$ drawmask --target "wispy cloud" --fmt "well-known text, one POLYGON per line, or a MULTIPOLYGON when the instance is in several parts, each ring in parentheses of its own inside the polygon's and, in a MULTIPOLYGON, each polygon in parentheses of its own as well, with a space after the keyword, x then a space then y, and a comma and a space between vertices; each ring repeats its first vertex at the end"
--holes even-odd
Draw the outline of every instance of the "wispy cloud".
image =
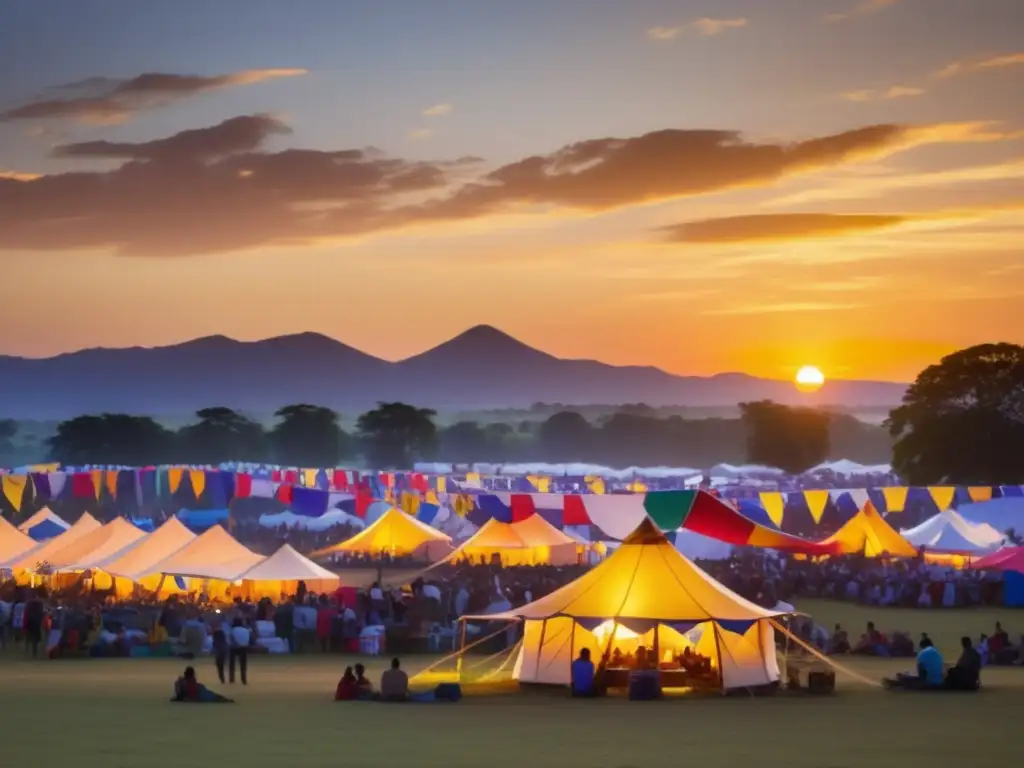
POLYGON ((752 315, 807 312, 824 312, 850 310, 860 308, 862 304, 854 303, 826 302, 778 302, 776 303, 746 304, 730 306, 716 307, 705 310, 702 314, 707 315, 752 315))
POLYGON ((766 214, 724 217, 687 222, 658 228, 665 241, 676 243, 707 244, 802 240, 829 237, 838 237, 854 233, 895 227, 905 222, 907 218, 897 215, 804 213, 766 214))
POLYGON ((130 79, 121 80, 99 77, 91 77, 71 83, 55 86, 48 90, 61 94, 61 98, 42 98, 0 114, 0 121, 66 119, 88 124, 108 125, 127 121, 135 112, 161 106, 205 92, 230 87, 251 85, 275 79, 295 77, 308 74, 308 70, 299 68, 245 70, 224 75, 206 76, 164 73, 145 73, 130 79))
POLYGON ((41 178, 41 174, 21 172, 9 170, 0 170, 0 179, 25 182, 35 180, 41 178))
POLYGON ((746 18, 712 18, 704 17, 686 24, 672 27, 660 26, 653 27, 647 30, 647 37, 652 40, 662 42, 672 41, 686 33, 691 32, 705 36, 716 36, 729 29, 736 29, 746 27, 748 22, 746 18))
POLYGON ((428 128, 419 128, 410 131, 408 135, 409 138, 417 140, 422 140, 432 137, 432 130, 428 128))
POLYGON ((1024 52, 1015 52, 1017 53, 1004 54, 990 57, 956 61, 952 62, 942 69, 935 73, 935 77, 941 79, 947 79, 963 75, 976 73, 1024 65, 1024 52))
POLYGON ((897 0, 863 0, 845 11, 829 14, 824 19, 830 23, 836 23, 846 21, 858 17, 872 14, 883 10, 896 4, 897 0))
POLYGON ((867 102, 898 99, 923 95, 926 91, 922 88, 909 86, 898 85, 882 90, 864 89, 844 92, 841 96, 843 100, 854 102, 867 102))
POLYGON ((452 103, 446 103, 437 104, 423 110, 421 115, 428 117, 435 117, 446 116, 452 113, 453 109, 452 103))

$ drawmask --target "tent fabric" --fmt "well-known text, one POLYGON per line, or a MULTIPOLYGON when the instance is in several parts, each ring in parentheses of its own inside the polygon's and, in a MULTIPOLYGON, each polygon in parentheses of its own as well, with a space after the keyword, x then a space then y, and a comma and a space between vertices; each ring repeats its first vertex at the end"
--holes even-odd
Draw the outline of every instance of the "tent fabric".
POLYGON ((71 527, 71 525, 51 511, 48 507, 44 507, 18 526, 18 529, 37 541, 43 541, 56 537, 71 527))
POLYGON ((101 524, 88 513, 84 513, 78 520, 63 533, 12 559, 0 565, 13 570, 35 570, 36 566, 46 563, 63 549, 79 539, 100 528, 101 524))
POLYGON ((681 529, 674 534, 674 547, 690 560, 704 560, 715 561, 728 559, 733 555, 734 546, 684 529, 681 529))
POLYGON ((110 556, 122 551, 145 536, 144 532, 123 518, 116 518, 111 522, 81 537, 54 554, 49 560, 52 570, 57 571, 82 571, 92 568, 110 556))
POLYGON ((314 558, 338 553, 361 554, 372 556, 387 554, 394 556, 411 556, 431 561, 443 559, 451 550, 451 537, 419 521, 414 517, 392 506, 366 528, 347 540, 314 553, 314 558))
POLYGON ((832 536, 825 540, 826 543, 833 543, 840 546, 842 554, 861 554, 872 559, 884 555, 896 557, 916 557, 917 549, 890 526, 877 511, 869 500, 857 514, 846 523, 832 536))
POLYGON ((946 509, 915 527, 901 532, 904 538, 917 547, 925 547, 927 552, 972 555, 991 551, 997 549, 1005 538, 989 525, 982 523, 971 523, 954 510, 946 509))
POLYGON ((36 541, 26 534, 16 528, 4 518, 0 516, 0 563, 5 562, 34 548, 38 545, 36 541))
POLYGON ((215 525, 163 561, 153 566, 156 572, 170 576, 182 576, 229 581, 235 581, 265 558, 261 555, 252 552, 236 540, 221 526, 215 525))
POLYGON ((339 580, 337 574, 317 564, 297 551, 290 545, 286 543, 273 554, 262 561, 241 576, 241 580, 258 581, 286 581, 339 580))
POLYGON ((1003 548, 973 562, 970 567, 979 570, 990 570, 1024 572, 1024 547, 1018 546, 1012 546, 1003 548))
POLYGON ((112 555, 105 559, 96 563, 95 567, 115 576, 137 581, 146 576, 156 574, 155 566, 183 548, 197 537, 175 518, 171 518, 152 533, 138 540, 128 548, 112 555))
POLYGON ((460 545, 449 557, 450 562, 464 559, 476 562, 491 562, 495 557, 500 558, 503 565, 538 565, 542 564, 565 565, 578 563, 581 546, 576 540, 554 527, 541 516, 536 514, 518 522, 501 522, 495 518, 488 520, 479 530, 460 545))
POLYGON ((569 684, 571 677, 571 664, 581 648, 589 647, 593 658, 600 658, 606 649, 631 643, 653 648, 656 632, 660 651, 672 653, 694 643, 677 630, 705 624, 705 639, 699 650, 710 658, 714 667, 720 671, 724 689, 768 684, 779 679, 773 629, 767 620, 782 613, 761 608, 728 590, 680 554, 648 518, 603 562, 573 582, 543 598, 514 610, 482 617, 490 621, 524 619, 523 639, 513 672, 519 682, 569 684))

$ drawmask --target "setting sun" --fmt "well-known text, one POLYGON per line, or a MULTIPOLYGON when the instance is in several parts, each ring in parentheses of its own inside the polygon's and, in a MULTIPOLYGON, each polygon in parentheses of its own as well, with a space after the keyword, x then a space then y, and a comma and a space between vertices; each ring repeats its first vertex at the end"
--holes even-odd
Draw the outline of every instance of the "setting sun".
POLYGON ((820 389, 823 385, 825 381, 824 375, 817 367, 811 366, 803 366, 797 373, 795 379, 795 383, 798 389, 802 392, 814 392, 820 389))

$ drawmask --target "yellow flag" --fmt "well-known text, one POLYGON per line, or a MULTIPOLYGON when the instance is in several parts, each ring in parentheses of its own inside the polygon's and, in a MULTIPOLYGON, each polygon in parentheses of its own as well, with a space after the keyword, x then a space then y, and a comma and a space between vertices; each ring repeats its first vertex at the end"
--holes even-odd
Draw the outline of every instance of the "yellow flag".
POLYGON ((92 470, 90 473, 96 498, 98 500, 100 499, 103 486, 103 479, 104 473, 100 470, 92 470))
POLYGON ((180 486, 184 473, 183 469, 177 467, 168 469, 168 482, 170 493, 175 494, 180 486))
POLYGON ((425 497, 425 502, 430 504, 437 505, 439 504, 438 498, 436 492, 428 490, 425 497))
POLYGON ((24 498, 28 477, 27 475, 3 475, 2 482, 3 493, 15 510, 20 512, 24 498))
POLYGON ((407 513, 414 516, 418 513, 420 502, 420 498, 418 493, 403 491, 401 495, 401 508, 407 513))
POLYGON ((316 488, 316 481, 318 470, 316 469, 303 469, 304 486, 308 488, 316 488))
POLYGON ((588 487, 593 494, 600 495, 605 494, 605 484, 602 477, 595 476, 586 480, 588 487))
POLYGON ((955 491, 955 487, 949 486, 929 486, 928 490, 932 498, 940 511, 944 511, 950 507, 954 498, 955 491))
POLYGON ((909 488, 905 487, 884 487, 882 490, 886 505, 887 512, 900 512, 904 511, 909 488))
POLYGON ((785 502, 781 493, 777 492, 761 492, 759 495, 762 505, 765 509, 769 517, 777 526, 781 527, 784 513, 785 502))
POLYGON ((441 476, 437 478, 437 492, 446 492, 446 477, 441 476))
POLYGON ((106 472, 105 480, 108 493, 111 497, 116 499, 117 493, 118 472, 115 470, 110 470, 106 472))
POLYGON ((819 523, 829 499, 829 492, 826 490, 809 490, 804 492, 804 496, 812 517, 815 523, 819 523))
POLYGON ((205 487, 205 470, 197 469, 193 469, 189 471, 189 476, 194 494, 197 500, 201 497, 205 487))
POLYGON ((981 502, 991 500, 992 496, 992 487, 969 487, 968 492, 970 497, 973 502, 981 502))

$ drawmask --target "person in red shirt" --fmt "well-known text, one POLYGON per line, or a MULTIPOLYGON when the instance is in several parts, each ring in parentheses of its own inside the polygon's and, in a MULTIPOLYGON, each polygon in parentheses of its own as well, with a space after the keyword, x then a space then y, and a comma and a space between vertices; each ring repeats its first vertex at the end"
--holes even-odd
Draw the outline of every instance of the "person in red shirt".
POLYGON ((357 679, 351 666, 347 666, 336 688, 335 701, 348 701, 356 699, 359 692, 357 679))

